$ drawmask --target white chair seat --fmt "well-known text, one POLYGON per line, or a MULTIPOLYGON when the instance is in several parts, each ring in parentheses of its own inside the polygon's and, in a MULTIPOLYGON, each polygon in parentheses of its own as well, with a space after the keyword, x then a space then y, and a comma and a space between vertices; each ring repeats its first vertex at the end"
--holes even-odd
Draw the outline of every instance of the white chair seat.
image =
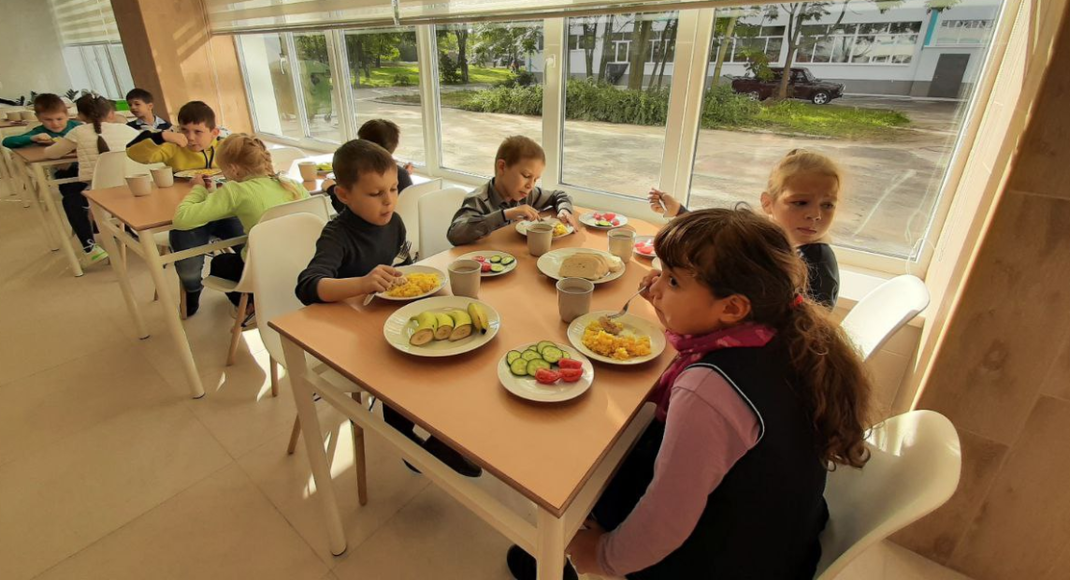
POLYGON ((153 239, 156 246, 164 248, 170 248, 169 234, 168 230, 163 232, 157 232, 153 234, 153 239))
POLYGON ((887 340, 928 306, 930 297, 924 282, 912 275, 901 275, 883 283, 859 301, 843 319, 841 326, 858 348, 864 360, 867 360, 883 346, 887 340))
POLYGON ((234 281, 219 277, 209 275, 202 280, 203 286, 221 292, 236 292, 249 291, 247 290, 239 290, 239 283, 234 281))

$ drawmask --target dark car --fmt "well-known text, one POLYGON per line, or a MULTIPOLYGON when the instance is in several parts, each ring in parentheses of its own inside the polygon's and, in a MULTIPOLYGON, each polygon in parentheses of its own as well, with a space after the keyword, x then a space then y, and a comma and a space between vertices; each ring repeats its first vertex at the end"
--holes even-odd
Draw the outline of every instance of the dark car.
MULTIPOLYGON (((791 68, 791 77, 788 83, 788 97, 809 100, 818 105, 828 104, 832 100, 843 96, 844 84, 827 82, 815 78, 807 68, 791 68)), ((771 68, 773 79, 769 81, 764 81, 751 77, 734 77, 732 81, 732 88, 737 93, 750 95, 759 100, 763 100, 775 96, 779 90, 783 72, 783 68, 771 68)))

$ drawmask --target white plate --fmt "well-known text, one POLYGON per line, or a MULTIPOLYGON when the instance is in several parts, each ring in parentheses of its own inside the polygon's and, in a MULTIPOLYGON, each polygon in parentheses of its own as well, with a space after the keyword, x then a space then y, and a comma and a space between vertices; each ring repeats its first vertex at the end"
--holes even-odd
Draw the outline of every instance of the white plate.
MULTIPOLYGON (((535 222, 523 221, 519 221, 515 227, 516 231, 522 235, 527 236, 527 227, 535 222)), ((566 223, 565 225, 567 233, 560 236, 554 236, 555 239, 569 235, 575 232, 575 228, 571 225, 566 223)), ((542 220, 542 223, 547 223, 551 225, 561 223, 559 219, 555 218, 549 218, 542 220)))
MULTIPOLYGON (((563 248, 546 253, 540 257, 537 263, 538 269, 547 276, 556 280, 560 280, 564 278, 559 275, 560 268, 564 260, 573 255, 579 253, 589 253, 602 255, 608 259, 620 261, 619 259, 605 251, 587 248, 563 248)), ((627 265, 616 272, 612 272, 600 279, 591 281, 595 284, 599 284, 606 283, 621 277, 624 273, 627 265)))
POLYGON ((615 218, 619 223, 616 225, 599 225, 594 217, 595 213, 603 213, 601 212, 588 212, 579 216, 579 221, 586 226, 597 229, 606 230, 626 226, 629 220, 626 216, 619 214, 615 214, 615 218))
POLYGON ((571 344, 582 353, 592 359, 609 364, 622 365, 635 365, 645 363, 658 357, 665 350, 666 342, 663 331, 659 325, 628 313, 615 320, 624 324, 626 331, 638 336, 649 336, 651 345, 651 354, 626 360, 619 360, 597 354, 584 346, 582 340, 585 329, 590 322, 598 320, 601 316, 616 313, 612 311, 596 311, 584 315, 573 320, 568 329, 568 337, 571 344))
POLYGON ((391 346, 403 352, 417 356, 434 358, 452 356, 478 349, 492 340, 500 328, 501 320, 499 313, 486 303, 466 297, 442 296, 430 298, 404 306, 395 311, 386 321, 383 328, 384 337, 391 346), (479 302, 487 312, 488 328, 485 334, 475 330, 468 338, 453 342, 446 340, 439 341, 434 340, 422 346, 413 346, 408 342, 416 326, 411 320, 412 317, 427 311, 439 311, 444 313, 454 309, 466 309, 471 302, 479 302))
MULTIPOLYGON (((498 375, 500 382, 504 388, 517 396, 530 401, 551 403, 566 401, 578 397, 588 390, 593 382, 594 370, 592 363, 582 354, 575 349, 564 345, 557 345, 564 351, 568 353, 570 357, 583 363, 583 373, 579 381, 572 383, 561 381, 553 385, 544 385, 539 383, 532 377, 520 377, 513 375, 506 361, 507 354, 502 356, 498 365, 498 375)), ((511 350, 522 351, 538 343, 530 343, 511 350)))
POLYGON ((652 261, 651 265, 652 269, 661 271, 662 269, 662 264, 660 258, 655 257, 652 261))
POLYGON ((220 169, 211 168, 213 169, 195 169, 179 171, 174 174, 175 177, 187 179, 196 177, 203 175, 215 176, 221 173, 220 169))
POLYGON ((638 251, 635 244, 643 243, 648 241, 652 243, 654 236, 637 236, 633 245, 633 250, 634 254, 640 257, 647 258, 647 259, 656 258, 656 256, 654 253, 648 254, 644 254, 638 251))
POLYGON ((494 277, 506 274, 516 269, 518 263, 514 255, 504 252, 488 250, 482 251, 471 252, 463 255, 456 259, 469 259, 474 260, 476 256, 481 256, 489 260, 492 256, 512 257, 514 261, 510 264, 504 267, 503 271, 499 272, 481 272, 481 277, 494 277))
POLYGON ((401 266, 396 268, 404 274, 418 273, 429 274, 437 274, 439 277, 439 284, 429 292, 420 295, 409 297, 395 297, 389 296, 385 293, 380 293, 376 294, 377 297, 385 300, 400 301, 409 301, 418 300, 436 293, 446 285, 448 279, 445 273, 433 267, 418 265, 412 265, 408 266, 401 266))

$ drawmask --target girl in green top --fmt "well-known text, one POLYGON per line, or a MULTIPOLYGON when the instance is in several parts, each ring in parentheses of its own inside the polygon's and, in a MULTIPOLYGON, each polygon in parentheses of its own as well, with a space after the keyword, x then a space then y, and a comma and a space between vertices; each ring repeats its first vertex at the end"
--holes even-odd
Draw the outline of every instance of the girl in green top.
MULTIPOLYGON (((198 183, 177 207, 173 222, 175 229, 190 230, 223 218, 238 217, 246 234, 259 222, 265 211, 272 207, 308 197, 310 193, 298 184, 275 173, 270 154, 261 140, 251 135, 238 133, 231 135, 220 144, 217 153, 219 166, 228 181, 217 189, 211 177, 201 176, 198 183)), ((240 254, 220 254, 211 260, 211 275, 235 281, 240 280, 244 266, 245 247, 240 254)), ((228 293, 228 298, 237 306, 240 297, 239 293, 228 293)))

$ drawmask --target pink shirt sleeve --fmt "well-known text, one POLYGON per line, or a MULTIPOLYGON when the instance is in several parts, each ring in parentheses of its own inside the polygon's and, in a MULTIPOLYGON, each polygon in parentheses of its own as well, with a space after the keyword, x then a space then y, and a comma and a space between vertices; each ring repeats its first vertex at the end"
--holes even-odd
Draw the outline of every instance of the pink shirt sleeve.
POLYGON ((673 384, 664 436, 655 464, 653 480, 632 512, 617 529, 604 535, 598 546, 599 564, 606 573, 621 576, 652 566, 680 547, 693 531, 706 506, 707 499, 733 465, 758 442, 759 418, 731 385, 717 372, 708 368, 693 368, 682 373, 673 384))

